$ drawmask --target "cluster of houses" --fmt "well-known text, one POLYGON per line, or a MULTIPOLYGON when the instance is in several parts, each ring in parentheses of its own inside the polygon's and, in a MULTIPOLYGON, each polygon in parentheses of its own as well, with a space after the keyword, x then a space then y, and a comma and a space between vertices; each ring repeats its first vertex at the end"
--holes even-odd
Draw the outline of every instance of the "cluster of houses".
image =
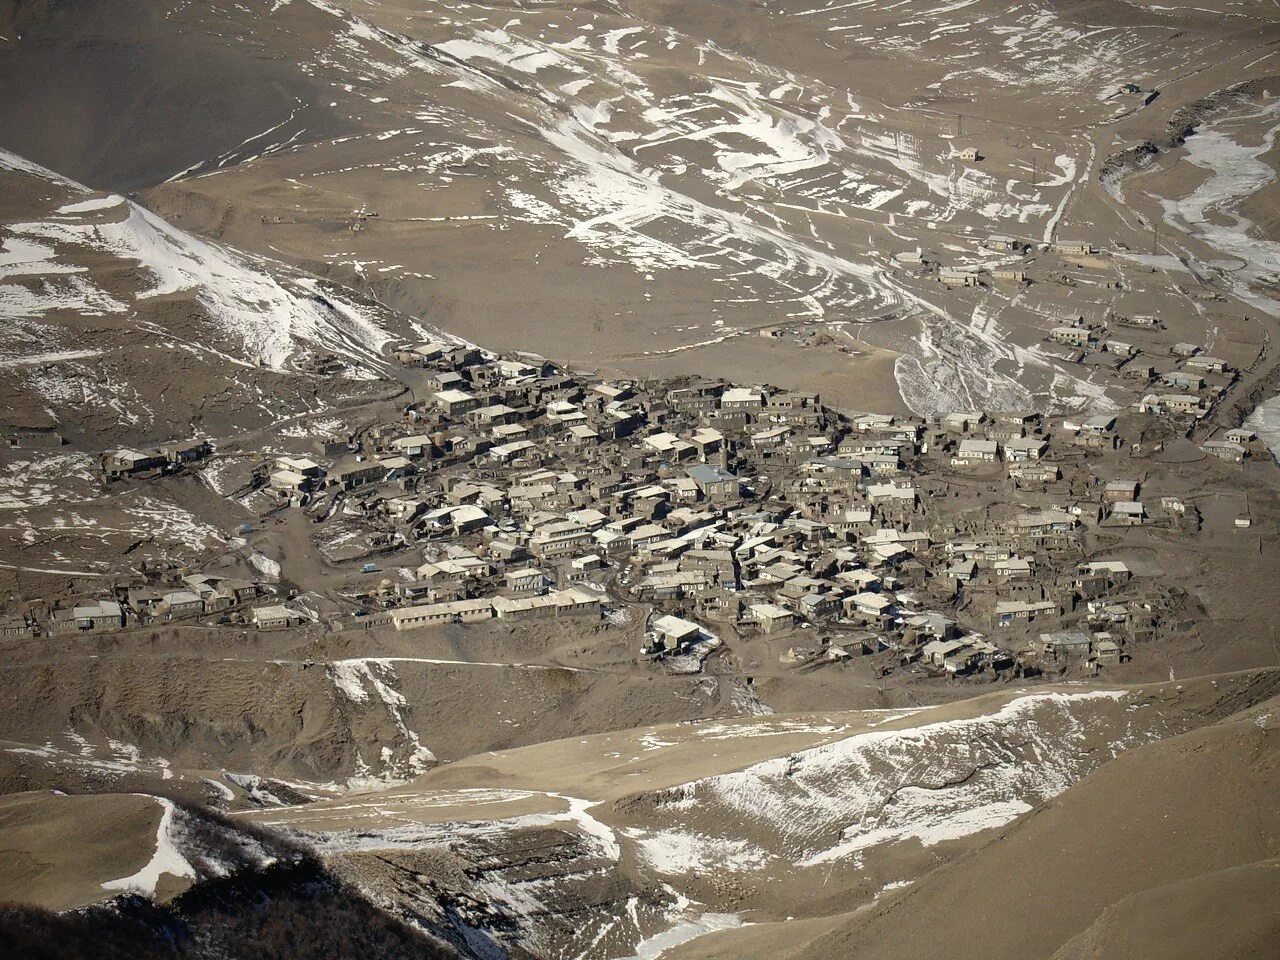
POLYGON ((96 595, 72 597, 32 607, 25 612, 0 619, 0 637, 62 636, 71 634, 111 632, 130 627, 147 627, 193 620, 210 615, 224 615, 260 625, 253 602, 272 592, 270 587, 258 581, 200 573, 178 575, 169 582, 132 585, 119 584, 96 595))
MULTIPOLYGON (((1140 396, 1134 407, 1139 413, 1196 419, 1205 416, 1238 376, 1227 361, 1209 354, 1199 345, 1182 342, 1171 345, 1153 342, 1150 335, 1165 326, 1157 317, 1146 315, 1122 315, 1109 310, 1103 318, 1091 321, 1079 315, 1052 326, 1044 336, 1053 349, 1064 348, 1061 359, 1099 369, 1130 384, 1140 396)), ((985 262, 939 263, 921 249, 896 253, 892 259, 899 266, 923 276, 931 276, 950 289, 1031 282, 1028 270, 1034 249, 1082 264, 1098 252, 1091 242, 1064 239, 1038 244, 1005 235, 990 235, 980 245, 996 258, 985 262)), ((1222 448, 1214 455, 1233 460, 1240 452, 1233 448, 1222 448)), ((1064 273, 1059 281, 1072 285, 1077 281, 1064 273)), ((1101 281, 1115 287, 1116 281, 1101 281)))
MULTIPOLYGON (((1061 240, 1035 245, 1025 240, 1006 235, 991 235, 980 243, 982 248, 992 253, 1009 255, 988 263, 973 263, 947 264, 939 262, 930 254, 919 248, 894 254, 892 260, 900 267, 930 276, 947 289, 984 287, 993 284, 1021 285, 1031 282, 1029 255, 1038 248, 1050 253, 1066 257, 1089 257, 1097 252, 1090 242, 1073 240, 1061 240)), ((978 159, 977 150, 971 149, 962 154, 961 159, 978 159)))
MULTIPOLYGON (((364 560, 360 574, 381 574, 379 556, 396 556, 389 576, 358 581, 350 622, 402 631, 486 621, 575 620, 593 623, 635 604, 648 607, 642 650, 662 658, 718 637, 778 639, 796 663, 868 654, 947 675, 1006 669, 1100 668, 1129 658, 1133 644, 1157 636, 1177 605, 1169 590, 1085 549, 1093 533, 1121 538, 1132 526, 1195 532, 1200 519, 1194 502, 1147 475, 1149 410, 1080 417, 972 410, 927 417, 837 413, 811 393, 701 379, 618 381, 574 373, 539 358, 496 356, 466 345, 427 342, 402 345, 395 353, 430 388, 393 417, 363 424, 339 440, 316 439, 305 453, 278 454, 253 471, 253 485, 271 510, 298 509, 314 521, 315 539, 359 545, 333 562, 364 560)), ((195 574, 163 587, 139 586, 51 610, 45 622, 0 625, 0 632, 96 630, 218 613, 262 596, 260 584, 195 574)), ((109 477, 137 477, 215 455, 203 440, 106 455, 102 466, 109 477)), ((1179 344, 1177 370, 1162 375, 1170 386, 1208 395, 1229 372, 1220 362, 1179 344)), ((1255 436, 1242 427, 1203 442, 1206 454, 1238 463, 1258 450, 1255 436)), ((309 617, 281 603, 238 611, 236 619, 267 630, 293 626, 309 617)), ((1134 359, 1142 353, 1074 325, 1053 339, 1134 359)), ((1018 241, 992 237, 988 244, 1016 252, 1018 241)))
POLYGON ((143 450, 123 449, 108 452, 102 456, 101 467, 104 476, 109 480, 125 477, 138 478, 149 474, 170 470, 204 459, 212 453, 212 446, 207 440, 196 438, 166 443, 157 448, 143 450))
MULTIPOLYGON (((1048 332, 1047 339, 1072 350, 1072 359, 1082 364, 1104 368, 1118 377, 1131 381, 1144 392, 1133 408, 1141 413, 1196 419, 1203 417, 1234 382, 1237 374, 1226 361, 1209 355, 1198 345, 1180 342, 1166 349, 1140 345, 1130 340, 1111 336, 1107 320, 1093 325, 1077 316, 1071 323, 1055 326, 1048 332)), ((1132 324, 1134 318, 1123 318, 1132 324)))
POLYGON ((644 650, 658 656, 680 652, 707 636, 814 637, 834 657, 890 651, 901 662, 952 675, 1006 667, 1055 669, 1079 662, 1093 669, 1128 656, 1126 645, 1157 630, 1168 600, 1121 564, 1085 560, 1084 532, 1145 524, 1185 529, 1197 512, 1180 497, 1145 491, 1136 479, 1098 477, 1090 468, 1098 451, 1120 471, 1131 448, 1118 417, 1048 418, 1033 414, 965 412, 928 418, 838 414, 813 394, 707 380, 619 382, 572 374, 540 359, 495 357, 472 348, 422 342, 400 348, 401 361, 424 369, 433 389, 395 421, 373 423, 323 457, 280 456, 259 470, 264 490, 312 517, 320 535, 336 519, 362 527, 390 553, 414 552, 419 558, 360 595, 362 624, 404 630, 493 620, 572 619, 593 622, 631 603, 650 606, 644 650), (1087 643, 1061 641, 1062 632, 1085 634, 1087 643), (986 491, 976 501, 956 490, 986 491))

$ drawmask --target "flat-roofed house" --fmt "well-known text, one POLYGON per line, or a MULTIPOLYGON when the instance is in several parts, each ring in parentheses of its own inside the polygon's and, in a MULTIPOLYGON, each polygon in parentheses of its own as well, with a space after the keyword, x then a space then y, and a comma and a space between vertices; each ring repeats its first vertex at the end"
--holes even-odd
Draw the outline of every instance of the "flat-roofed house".
POLYGON ((655 645, 665 651, 674 651, 684 648, 697 641, 701 635, 701 628, 694 622, 673 615, 663 615, 654 619, 650 625, 655 637, 655 645))
POLYGON ((687 475, 697 484, 699 489, 708 499, 715 500, 736 499, 741 493, 741 484, 739 478, 730 472, 705 464, 695 464, 687 470, 687 475))
POLYGON ((1091 334, 1087 328, 1061 325, 1051 329, 1049 338, 1056 342, 1077 347, 1085 347, 1090 344, 1091 334))
POLYGON ((434 398, 441 411, 446 415, 452 417, 458 417, 478 408, 480 404, 480 400, 472 394, 459 389, 445 389, 434 394, 434 398))
POLYGON ((1004 252, 1019 252, 1025 249, 1025 244, 1013 237, 1005 235, 993 235, 989 236, 985 242, 985 246, 989 249, 1004 252))
POLYGON ((1201 398, 1193 394, 1150 394, 1142 398, 1138 405, 1140 412, 1151 413, 1167 412, 1181 414, 1192 414, 1198 416, 1204 412, 1201 398))
POLYGON ((251 614, 251 621, 258 630, 270 630, 283 629, 296 625, 302 621, 302 615, 282 604, 275 604, 254 608, 251 614))
POLYGON ((129 449, 110 452, 103 455, 102 462, 103 471, 109 477, 115 477, 131 475, 160 467, 166 462, 163 456, 154 452, 145 453, 129 449))
POLYGON ((1229 462, 1242 463, 1248 454, 1246 447, 1239 443, 1228 440, 1209 440, 1202 444, 1202 450, 1219 459, 1229 462))
POLYGON ((417 459, 431 454, 432 442, 428 435, 413 435, 395 439, 390 445, 401 454, 410 459, 417 459))
POLYGON ((1000 627, 1008 627, 1023 623, 1033 622, 1038 619, 1058 616, 1059 610, 1057 604, 1049 600, 1024 601, 1019 600, 998 601, 995 610, 995 624, 1000 627))
POLYGON ((541 594, 546 592, 550 585, 550 578, 543 570, 532 567, 525 567, 505 572, 504 579, 507 590, 514 595, 522 595, 541 594))
POLYGON ((1184 365, 1187 369, 1211 373, 1225 373, 1229 369, 1227 362, 1219 358, 1207 356, 1194 356, 1187 359, 1184 365))
POLYGON ((162 444, 160 450, 164 457, 169 463, 178 464, 197 461, 209 455, 212 451, 212 446, 206 439, 199 439, 176 441, 162 444))
POLYGON ((1059 240, 1051 243, 1049 248, 1052 252, 1060 254, 1081 256, 1094 254, 1095 248, 1091 243, 1077 240, 1059 240))
POLYGON ((1041 656, 1050 661, 1057 662, 1072 659, 1083 659, 1093 651, 1093 641, 1089 634, 1079 631, 1062 630, 1039 634, 1041 656))
POLYGON ((749 619, 758 625, 764 633, 776 633, 790 628, 794 625, 795 617, 793 612, 776 604, 768 603, 751 604, 748 610, 749 619))
POLYGON ((1038 460, 1044 456, 1048 448, 1047 442, 1041 437, 1015 437, 1005 442, 1004 447, 1005 459, 1011 463, 1019 463, 1034 460, 1038 460))
POLYGON ((562 520, 545 524, 535 529, 529 541, 530 550, 534 555, 544 558, 553 558, 565 556, 578 552, 581 548, 594 542, 592 531, 580 524, 571 520, 562 520))
POLYGON ((398 631, 456 622, 462 623, 482 621, 492 619, 494 614, 493 601, 487 598, 457 600, 443 603, 414 605, 392 610, 390 614, 392 624, 398 631))
POLYGON ((724 391, 720 399, 720 409, 725 410, 739 410, 752 411, 762 409, 764 404, 764 391, 759 388, 751 387, 733 387, 724 391))
POLYGON ((76 629, 86 631, 111 630, 123 627, 125 620, 123 609, 118 602, 110 600, 100 600, 95 602, 79 604, 73 608, 72 615, 76 629))
POLYGON ((975 270, 960 268, 944 267, 939 270, 938 278, 940 282, 948 286, 975 287, 979 285, 979 275, 975 270))
POLYGON ((976 438, 966 438, 961 440, 956 455, 952 460, 953 464, 960 465, 973 465, 987 463, 994 463, 999 458, 999 446, 996 441, 976 438))

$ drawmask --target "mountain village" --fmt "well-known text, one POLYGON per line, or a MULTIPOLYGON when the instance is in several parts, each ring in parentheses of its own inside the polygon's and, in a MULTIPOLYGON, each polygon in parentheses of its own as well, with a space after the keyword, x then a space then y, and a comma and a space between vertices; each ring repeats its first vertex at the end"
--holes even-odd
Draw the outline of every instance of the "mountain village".
MULTIPOLYGON (((254 546, 251 560, 263 576, 253 580, 187 564, 135 570, 106 593, 46 599, 4 620, 5 636, 43 635, 189 622, 240 628, 415 631, 445 624, 556 618, 622 624, 644 611, 636 658, 693 673, 724 643, 755 636, 785 641, 779 660, 799 670, 871 655, 878 675, 906 667, 928 678, 1093 675, 1142 655, 1143 644, 1193 624, 1195 605, 1178 587, 1133 569, 1122 557, 1134 534, 1177 539, 1200 536, 1212 484, 1266 451, 1246 428, 1224 429, 1192 446, 1190 437, 1222 387, 1206 383, 1189 348, 1180 387, 1201 390, 1192 409, 1144 400, 1122 414, 1051 418, 1022 412, 954 413, 931 418, 845 414, 826 407, 816 395, 710 381, 616 381, 572 374, 536 357, 499 357, 468 345, 419 341, 394 348, 395 361, 421 378, 425 395, 341 438, 298 436, 295 451, 259 463, 233 497, 258 517, 229 542, 232 552, 288 515, 306 516, 314 545, 340 586, 337 604, 291 587, 266 547, 254 546), (1197 462, 1165 462, 1164 451, 1177 443, 1200 453, 1197 462)), ((152 483, 217 461, 213 444, 197 440, 103 455, 103 483, 152 483)), ((1227 519, 1237 533, 1251 525, 1246 511, 1227 519)), ((10 442, 45 445, 46 438, 14 438, 10 442)))

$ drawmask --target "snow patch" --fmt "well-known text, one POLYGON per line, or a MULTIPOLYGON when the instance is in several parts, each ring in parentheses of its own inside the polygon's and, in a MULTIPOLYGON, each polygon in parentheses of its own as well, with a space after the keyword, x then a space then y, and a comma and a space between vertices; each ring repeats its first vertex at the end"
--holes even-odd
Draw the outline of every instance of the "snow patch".
POLYGON ((153 898, 162 875, 168 874, 181 879, 196 879, 196 872, 179 848, 179 839, 175 824, 176 807, 172 801, 164 798, 151 797, 164 809, 157 830, 155 853, 146 865, 133 875, 115 880, 103 882, 101 886, 104 890, 134 893, 153 898))

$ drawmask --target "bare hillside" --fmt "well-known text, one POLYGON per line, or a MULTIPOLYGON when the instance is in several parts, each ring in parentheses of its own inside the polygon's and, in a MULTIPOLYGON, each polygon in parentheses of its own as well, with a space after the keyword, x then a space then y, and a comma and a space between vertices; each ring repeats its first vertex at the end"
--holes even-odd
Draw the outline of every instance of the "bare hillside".
POLYGON ((1273 895, 1280 794, 1277 788, 1275 701, 1271 701, 1246 715, 1122 755, 1053 802, 977 850, 867 912, 845 928, 818 941, 801 955, 809 957, 885 957, 928 952, 942 923, 951 949, 960 957, 1164 956, 1169 955, 1241 957, 1268 956, 1279 930, 1273 895), (1187 916, 1182 913, 1191 898, 1201 897, 1187 916))
POLYGON ((346 0, 0 0, 0 940, 22 959, 708 960, 712 959, 1265 960, 1278 956, 1280 672, 1280 6, 1259 0, 346 0))

